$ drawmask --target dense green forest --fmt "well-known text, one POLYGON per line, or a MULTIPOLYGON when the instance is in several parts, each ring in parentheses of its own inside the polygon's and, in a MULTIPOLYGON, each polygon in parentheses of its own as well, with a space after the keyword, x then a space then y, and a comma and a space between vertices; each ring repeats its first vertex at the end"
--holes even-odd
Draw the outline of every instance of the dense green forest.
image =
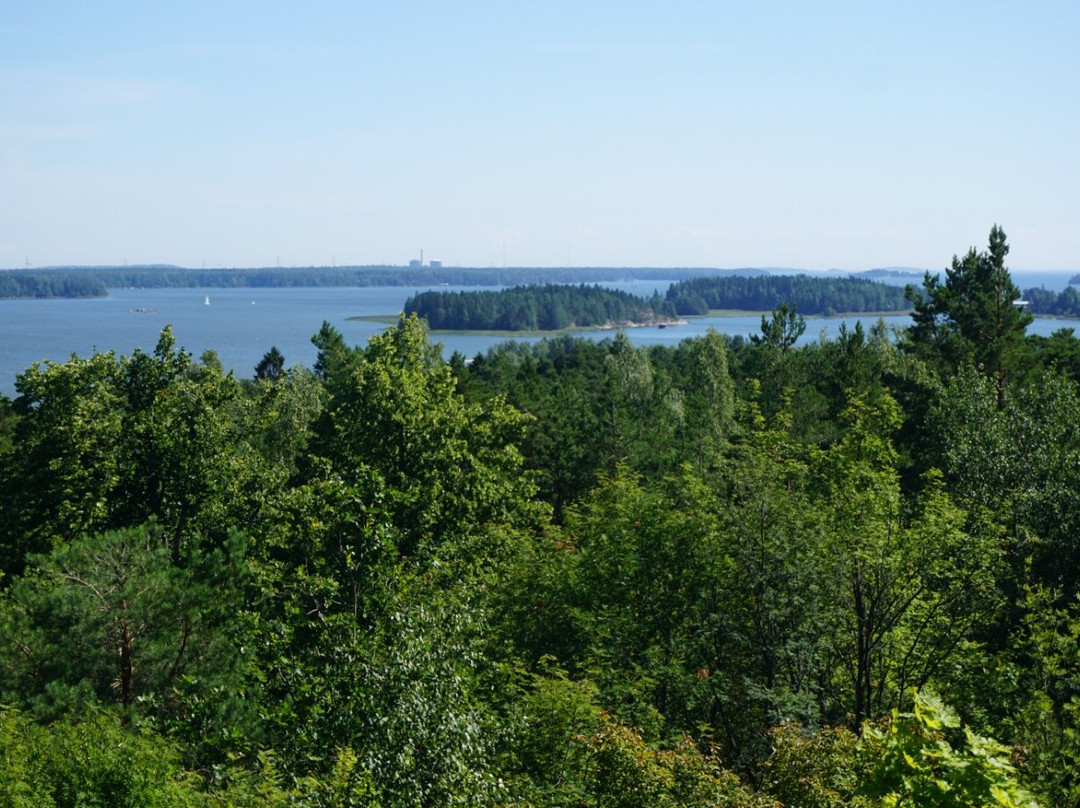
POLYGON ((0 298, 62 298, 101 297, 106 295, 106 285, 101 279, 93 278, 80 273, 59 271, 44 273, 36 271, 14 271, 0 272, 0 298))
POLYGON ((588 285, 546 284, 514 287, 497 291, 455 292, 430 291, 416 294, 404 303, 404 312, 424 318, 432 329, 534 331, 560 330, 575 327, 666 324, 677 321, 675 306, 659 295, 645 299, 626 292, 588 285))
POLYGON ((1080 342, 1069 329, 1035 339, 1005 264, 1007 240, 995 225, 986 249, 957 256, 946 274, 913 291, 912 326, 892 335, 882 323, 796 348, 789 337, 805 325, 793 308, 779 306, 752 341, 711 334, 669 347, 635 348, 623 333, 601 342, 561 337, 530 345, 509 342, 476 357, 442 356, 421 319, 407 316, 364 346, 349 346, 329 323, 314 336, 319 358, 310 370, 270 351, 251 380, 224 373, 213 351, 192 358, 165 329, 153 353, 101 354, 31 367, 18 377, 16 399, 0 403, 0 806, 499 806, 569 808, 709 806, 1080 806, 1080 342))
POLYGON ((673 283, 666 295, 680 315, 702 315, 713 309, 726 309, 756 311, 770 311, 785 302, 805 314, 832 315, 843 313, 903 311, 909 307, 903 288, 867 279, 846 277, 822 278, 803 275, 763 275, 752 277, 700 277, 673 283))
POLYGON ((1029 301, 1031 310, 1035 313, 1074 318, 1080 318, 1080 293, 1075 286, 1070 285, 1058 294, 1041 288, 1032 288, 1024 291, 1024 298, 1029 301))

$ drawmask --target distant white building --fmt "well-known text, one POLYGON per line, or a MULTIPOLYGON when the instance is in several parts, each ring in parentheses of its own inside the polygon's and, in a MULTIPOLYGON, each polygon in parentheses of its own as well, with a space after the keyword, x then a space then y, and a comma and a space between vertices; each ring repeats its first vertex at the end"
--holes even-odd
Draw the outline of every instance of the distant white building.
POLYGON ((443 264, 442 259, 431 259, 428 265, 432 268, 442 268, 443 264))
POLYGON ((418 268, 422 266, 422 261, 419 259, 411 259, 408 264, 409 268, 418 268))

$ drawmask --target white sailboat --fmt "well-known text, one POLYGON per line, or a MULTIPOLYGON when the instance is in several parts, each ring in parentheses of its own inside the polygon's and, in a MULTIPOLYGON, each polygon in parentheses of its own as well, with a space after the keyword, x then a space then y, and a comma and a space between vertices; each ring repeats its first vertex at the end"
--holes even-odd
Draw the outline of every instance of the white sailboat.
POLYGON ((210 306, 210 299, 209 295, 207 295, 204 301, 204 305, 210 306))

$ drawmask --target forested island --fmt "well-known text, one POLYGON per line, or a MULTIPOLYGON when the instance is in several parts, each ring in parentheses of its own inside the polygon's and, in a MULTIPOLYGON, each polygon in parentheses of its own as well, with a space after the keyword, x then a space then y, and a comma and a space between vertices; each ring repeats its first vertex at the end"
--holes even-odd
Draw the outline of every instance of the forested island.
POLYGON ((453 292, 428 291, 411 296, 404 304, 404 313, 422 316, 433 330, 511 331, 554 331, 572 328, 654 325, 667 325, 678 321, 675 305, 657 294, 647 300, 626 292, 583 284, 577 285, 547 284, 528 286, 519 286, 497 291, 453 292))
POLYGON ((911 306, 903 288, 860 278, 820 278, 801 275, 697 277, 672 284, 664 295, 645 299, 628 293, 585 284, 520 286, 498 291, 454 292, 430 291, 414 295, 405 302, 405 311, 425 318, 432 329, 475 330, 538 331, 617 325, 666 325, 677 321, 680 316, 706 315, 712 310, 770 311, 784 304, 804 314, 832 315, 846 313, 903 311, 911 306))
POLYGON ((711 808, 715 807, 1080 806, 1080 423, 1080 341, 1071 330, 1033 338, 1006 265, 1006 235, 995 225, 985 250, 971 250, 911 294, 912 324, 894 336, 881 324, 796 348, 789 337, 805 323, 787 305, 766 316, 758 339, 728 339, 714 332, 670 347, 635 348, 623 333, 599 342, 562 336, 532 345, 510 342, 474 357, 442 356, 419 317, 406 317, 364 346, 350 346, 330 323, 317 333, 315 367, 293 366, 272 350, 249 380, 225 373, 212 350, 193 358, 164 330, 153 353, 101 354, 32 366, 18 377, 16 399, 0 401, 0 805, 19 806, 453 806, 711 808))
POLYGON ((1080 318, 1080 293, 1075 286, 1070 285, 1058 293, 1039 288, 1033 288, 1025 290, 1024 297, 1029 303, 1032 312, 1046 315, 1073 318, 1080 318))
POLYGON ((665 294, 680 315, 702 315, 714 310, 770 311, 785 302, 804 314, 829 316, 844 313, 903 311, 910 307, 903 288, 868 279, 847 277, 823 278, 800 275, 762 275, 751 277, 700 277, 674 283, 665 294))

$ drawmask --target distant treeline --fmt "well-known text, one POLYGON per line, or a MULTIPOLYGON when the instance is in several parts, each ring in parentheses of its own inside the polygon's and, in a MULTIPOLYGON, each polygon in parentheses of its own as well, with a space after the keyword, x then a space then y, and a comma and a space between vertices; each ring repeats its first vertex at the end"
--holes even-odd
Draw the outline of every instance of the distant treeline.
POLYGON ((650 324, 671 322, 677 317, 674 304, 657 294, 647 300, 625 292, 595 286, 547 284, 515 287, 498 291, 454 292, 427 292, 416 294, 405 302, 405 313, 415 313, 424 318, 432 329, 521 331, 526 330, 552 331, 573 327, 587 327, 611 324, 650 324))
POLYGON ((680 315, 704 315, 711 309, 770 311, 785 303, 796 306, 801 314, 833 315, 843 313, 889 311, 902 311, 909 308, 903 288, 864 279, 844 277, 820 278, 803 275, 763 275, 752 277, 731 276, 725 277, 698 277, 672 284, 666 296, 680 315))
MULTIPOLYGON (((62 279, 72 283, 92 284, 96 295, 104 294, 104 288, 253 288, 419 286, 512 286, 524 284, 563 283, 596 283, 639 279, 673 281, 717 273, 752 272, 756 270, 722 270, 703 268, 524 268, 424 267, 370 266, 282 268, 278 267, 235 269, 224 268, 192 269, 163 265, 122 267, 55 267, 30 270, 0 271, 0 279, 14 277, 37 279, 46 288, 62 279)), ((4 297, 24 297, 47 296, 32 292, 6 291, 9 287, 0 287, 4 297)), ((85 296, 80 290, 68 294, 57 291, 54 296, 85 296)))
MULTIPOLYGON (((1080 318, 1080 294, 1074 286, 1070 285, 1061 292, 1057 293, 1040 288, 1032 288, 1024 291, 1024 299, 1030 301, 1030 312, 1040 314, 1080 318)), ((1071 282, 1076 282, 1077 278, 1074 278, 1071 282)))
POLYGON ((60 271, 43 272, 35 271, 10 271, 0 273, 0 298, 61 298, 101 297, 106 295, 106 284, 100 280, 83 274, 60 271))

